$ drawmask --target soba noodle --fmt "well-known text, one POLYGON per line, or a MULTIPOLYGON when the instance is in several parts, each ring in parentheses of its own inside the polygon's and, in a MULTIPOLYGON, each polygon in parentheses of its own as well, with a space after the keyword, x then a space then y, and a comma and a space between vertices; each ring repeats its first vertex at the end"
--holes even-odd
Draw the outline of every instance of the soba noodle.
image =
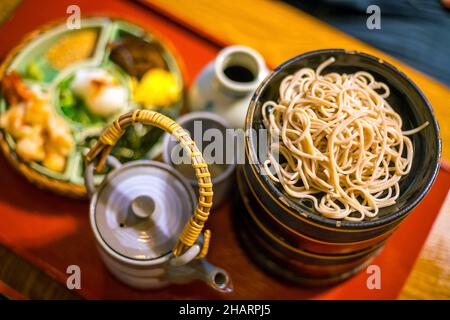
POLYGON ((264 170, 273 181, 279 183, 288 195, 295 198, 311 200, 317 212, 328 218, 358 221, 376 217, 380 209, 394 204, 400 193, 399 182, 401 178, 410 172, 413 158, 413 146, 409 136, 427 127, 428 122, 415 129, 402 132, 402 119, 393 109, 386 100, 391 92, 386 84, 376 81, 370 73, 362 71, 351 74, 330 73, 322 75, 322 71, 336 60, 330 58, 318 66, 316 70, 304 68, 292 75, 286 76, 281 83, 279 90, 279 102, 271 101, 265 102, 262 109, 264 123, 269 132, 269 150, 268 159, 264 163, 264 170))

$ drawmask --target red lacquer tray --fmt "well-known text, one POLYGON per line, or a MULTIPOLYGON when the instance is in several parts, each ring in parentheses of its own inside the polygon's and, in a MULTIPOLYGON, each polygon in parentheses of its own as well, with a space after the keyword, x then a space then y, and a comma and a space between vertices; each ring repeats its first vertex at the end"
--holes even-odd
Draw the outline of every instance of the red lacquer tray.
MULTIPOLYGON (((88 220, 88 201, 69 200, 38 189, 16 173, 0 155, 0 245, 30 262, 35 267, 49 275, 56 281, 65 284, 67 277, 66 270, 69 265, 78 265, 82 269, 81 288, 75 292, 82 297, 92 299, 138 299, 312 299, 395 299, 400 292, 450 187, 450 172, 442 169, 431 192, 406 220, 387 243, 385 248, 373 263, 381 267, 382 285, 380 290, 369 290, 366 285, 368 274, 362 272, 348 281, 332 288, 312 290, 288 286, 266 275, 251 262, 239 245, 232 226, 232 203, 226 203, 212 214, 209 224, 214 236, 208 260, 228 270, 234 283, 234 292, 230 294, 219 294, 200 282, 182 286, 174 286, 156 291, 141 291, 130 289, 113 278, 106 269, 98 256, 88 220)), ((26 33, 50 21, 67 17, 66 10, 69 5, 79 4, 82 15, 112 15, 131 20, 153 30, 173 45, 180 55, 185 72, 185 80, 188 87, 203 66, 214 57, 220 48, 217 41, 199 35, 187 28, 179 21, 174 21, 145 6, 135 2, 111 0, 107 1, 76 1, 26 0, 18 8, 12 17, 0 27, 0 58, 4 58, 26 33)))

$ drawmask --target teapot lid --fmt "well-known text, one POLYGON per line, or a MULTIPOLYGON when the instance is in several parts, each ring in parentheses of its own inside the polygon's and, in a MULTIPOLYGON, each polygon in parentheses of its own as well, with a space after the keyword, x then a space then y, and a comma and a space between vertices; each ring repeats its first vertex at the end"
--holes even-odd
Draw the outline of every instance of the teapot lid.
POLYGON ((108 174, 93 199, 91 207, 93 211, 93 228, 96 228, 102 239, 108 247, 117 253, 127 258, 138 260, 149 260, 156 259, 170 253, 177 242, 180 234, 193 212, 196 199, 192 188, 178 172, 166 164, 154 161, 143 160, 130 162, 108 174))

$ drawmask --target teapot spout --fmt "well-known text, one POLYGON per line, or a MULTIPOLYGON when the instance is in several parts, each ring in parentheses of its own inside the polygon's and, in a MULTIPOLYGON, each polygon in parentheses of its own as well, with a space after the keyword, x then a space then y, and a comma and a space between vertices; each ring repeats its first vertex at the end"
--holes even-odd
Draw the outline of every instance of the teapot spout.
POLYGON ((215 290, 228 293, 233 291, 233 287, 231 279, 228 273, 223 269, 215 266, 211 264, 205 259, 201 259, 192 263, 191 265, 196 271, 197 278, 203 281, 215 290))

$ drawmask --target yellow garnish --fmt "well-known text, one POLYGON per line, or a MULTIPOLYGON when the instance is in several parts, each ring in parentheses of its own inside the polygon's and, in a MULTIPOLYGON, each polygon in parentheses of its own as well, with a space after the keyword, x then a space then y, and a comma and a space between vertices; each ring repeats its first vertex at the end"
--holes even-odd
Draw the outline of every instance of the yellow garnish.
POLYGON ((97 37, 97 32, 89 29, 71 33, 63 37, 47 51, 47 58, 52 66, 58 69, 62 69, 72 64, 90 57, 94 50, 97 37))
POLYGON ((166 107, 176 102, 179 98, 181 90, 174 75, 166 70, 155 68, 146 72, 140 82, 135 85, 133 96, 134 100, 147 108, 162 107, 166 107))

